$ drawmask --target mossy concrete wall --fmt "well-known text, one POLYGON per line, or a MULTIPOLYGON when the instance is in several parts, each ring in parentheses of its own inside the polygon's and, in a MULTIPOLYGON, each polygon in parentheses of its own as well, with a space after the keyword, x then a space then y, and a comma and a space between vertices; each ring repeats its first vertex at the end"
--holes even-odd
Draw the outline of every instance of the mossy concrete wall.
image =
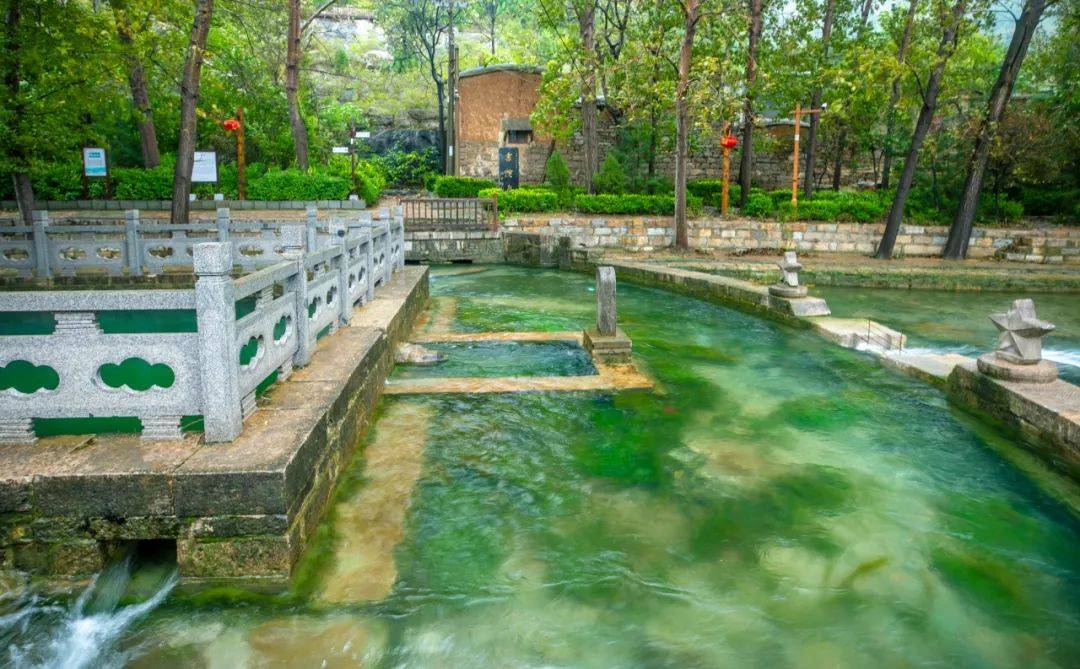
POLYGON ((181 579, 188 583, 242 582, 284 585, 321 516, 337 478, 357 446, 392 367, 394 346, 406 338, 428 298, 427 269, 407 268, 377 292, 376 299, 353 314, 349 327, 321 339, 312 362, 272 389, 260 402, 239 438, 226 444, 203 444, 197 433, 177 442, 144 441, 135 436, 111 435, 43 438, 36 446, 0 448, 0 568, 16 569, 38 575, 84 577, 101 570, 111 545, 121 541, 175 540, 181 579))

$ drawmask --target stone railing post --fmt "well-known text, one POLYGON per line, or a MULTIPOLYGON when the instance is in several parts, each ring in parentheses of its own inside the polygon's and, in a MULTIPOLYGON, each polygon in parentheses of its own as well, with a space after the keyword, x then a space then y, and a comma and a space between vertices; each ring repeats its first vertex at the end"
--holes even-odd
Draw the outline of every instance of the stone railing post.
POLYGON ((33 243, 35 258, 35 269, 37 278, 41 279, 50 278, 49 245, 47 235, 47 227, 49 223, 49 216, 47 211, 35 209, 32 213, 33 231, 33 243))
POLYGON ((140 276, 142 273, 142 266, 139 241, 139 209, 125 210, 125 248, 127 263, 127 269, 130 276, 140 276))
POLYGON ((405 264, 405 249, 404 226, 404 215, 402 206, 395 206, 393 209, 393 234, 397 240, 398 252, 395 262, 395 268, 399 270, 403 269, 405 264))
POLYGON ((203 242, 195 245, 193 249, 194 272, 197 278, 195 285, 201 388, 205 440, 212 443, 230 441, 238 437, 242 429, 242 413, 239 380, 239 361, 236 338, 235 287, 230 274, 232 269, 231 246, 226 242, 203 242))
POLYGON ((296 264, 296 274, 286 281, 285 290, 295 294, 296 304, 294 317, 297 339, 297 347, 293 360, 294 366, 304 366, 311 360, 310 323, 308 312, 309 305, 307 271, 305 260, 304 245, 305 225, 286 225, 281 227, 283 254, 286 259, 296 264))
POLYGON ((352 313, 352 302, 349 297, 349 286, 348 282, 349 270, 349 261, 346 241, 347 229, 345 225, 339 222, 333 221, 329 224, 330 242, 339 246, 341 253, 338 257, 336 267, 338 279, 339 309, 341 325, 348 326, 352 313))
POLYGON ((230 227, 231 213, 229 208, 225 207, 220 207, 216 209, 216 224, 218 241, 222 242, 226 242, 230 241, 230 227))
POLYGON ((318 221, 317 217, 318 213, 317 207, 313 206, 308 206, 305 210, 307 249, 308 252, 315 252, 318 248, 318 231, 317 229, 318 221))

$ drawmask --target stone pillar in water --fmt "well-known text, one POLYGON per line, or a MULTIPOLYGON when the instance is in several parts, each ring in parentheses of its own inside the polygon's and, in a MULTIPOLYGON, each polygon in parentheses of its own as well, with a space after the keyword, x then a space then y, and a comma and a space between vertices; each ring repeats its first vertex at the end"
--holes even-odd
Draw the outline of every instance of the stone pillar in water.
POLYGON ((600 335, 609 337, 615 336, 617 328, 616 287, 616 277, 614 268, 609 266, 599 266, 596 271, 597 323, 597 330, 600 335))
POLYGON ((631 341, 617 326, 616 299, 616 277, 614 268, 609 266, 599 266, 596 272, 597 319, 596 328, 589 328, 584 332, 583 343, 596 362, 603 364, 625 364, 631 362, 631 341))

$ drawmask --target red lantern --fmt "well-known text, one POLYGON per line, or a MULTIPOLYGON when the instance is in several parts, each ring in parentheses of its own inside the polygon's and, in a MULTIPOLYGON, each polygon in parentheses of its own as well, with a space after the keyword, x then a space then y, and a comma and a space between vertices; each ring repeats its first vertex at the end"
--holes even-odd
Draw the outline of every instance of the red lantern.
POLYGON ((225 130, 232 132, 236 131, 240 129, 240 122, 235 119, 228 119, 223 122, 223 126, 225 130))
POLYGON ((733 135, 729 133, 722 137, 720 144, 722 148, 726 150, 730 150, 736 147, 738 143, 737 138, 733 135))

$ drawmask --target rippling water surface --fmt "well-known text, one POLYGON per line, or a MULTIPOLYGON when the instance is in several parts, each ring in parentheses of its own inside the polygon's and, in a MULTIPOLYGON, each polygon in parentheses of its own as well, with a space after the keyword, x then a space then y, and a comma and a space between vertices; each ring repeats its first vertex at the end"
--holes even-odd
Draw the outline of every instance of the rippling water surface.
MULTIPOLYGON (((1016 449, 1007 438, 949 408, 938 392, 881 368, 861 355, 837 349, 814 337, 702 302, 624 284, 619 287, 620 324, 633 339, 638 359, 659 384, 658 392, 399 397, 383 399, 379 420, 342 482, 291 593, 266 598, 240 592, 173 595, 157 609, 118 628, 103 655, 137 667, 338 666, 417 667, 1069 667, 1080 657, 1080 551, 1075 489, 1048 473, 1036 475, 1056 491, 1051 497, 1007 461, 1016 449)), ((594 318, 594 295, 588 276, 494 267, 434 270, 428 327, 460 331, 581 329, 594 318)), ((67 609, 28 623, 27 630, 62 640, 78 612, 67 609)), ((26 602, 0 610, 19 616, 26 602)), ((491 363, 512 370, 512 357, 491 363)), ((491 356, 513 356, 506 346, 491 356)))

